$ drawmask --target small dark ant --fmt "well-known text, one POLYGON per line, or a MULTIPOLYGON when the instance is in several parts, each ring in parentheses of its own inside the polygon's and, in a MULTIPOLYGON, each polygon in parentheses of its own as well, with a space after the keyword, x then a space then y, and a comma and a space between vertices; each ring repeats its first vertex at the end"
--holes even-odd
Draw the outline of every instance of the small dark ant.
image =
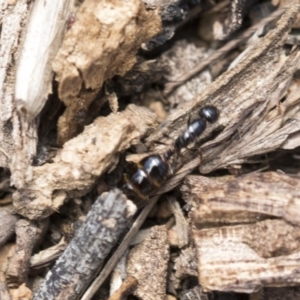
POLYGON ((196 142, 206 128, 207 122, 212 123, 216 122, 219 116, 218 110, 213 106, 204 106, 199 113, 199 118, 191 122, 189 120, 187 128, 179 137, 177 137, 173 145, 163 154, 156 154, 146 157, 137 164, 134 171, 129 176, 125 178, 126 182, 122 188, 125 193, 129 195, 135 194, 141 199, 145 200, 164 183, 171 173, 170 161, 174 154, 179 154, 182 149, 187 147, 192 143, 196 142))

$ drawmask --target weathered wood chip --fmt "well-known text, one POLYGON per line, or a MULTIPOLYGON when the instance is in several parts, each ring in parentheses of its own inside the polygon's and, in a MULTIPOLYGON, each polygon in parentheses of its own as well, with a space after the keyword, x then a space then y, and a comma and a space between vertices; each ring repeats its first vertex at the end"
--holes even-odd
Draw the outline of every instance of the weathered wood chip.
POLYGON ((143 3, 139 0, 121 1, 123 0, 106 0, 102 1, 92 0, 86 0, 80 7, 76 15, 76 21, 66 34, 63 44, 56 57, 53 64, 53 68, 57 75, 57 79, 59 83, 59 98, 63 101, 66 106, 66 111, 59 121, 59 126, 58 139, 61 144, 74 136, 85 119, 88 108, 99 92, 105 80, 109 79, 116 75, 123 76, 126 72, 130 70, 136 61, 136 54, 142 43, 148 40, 160 31, 161 25, 161 21, 155 10, 146 10, 143 3))
POLYGON ((196 246, 198 262, 199 282, 205 290, 233 291, 237 292, 252 293, 260 289, 264 286, 269 287, 275 287, 295 285, 299 285, 300 281, 300 254, 299 227, 290 225, 282 220, 266 220, 253 225, 231 226, 198 230, 193 230, 193 235, 196 246))
POLYGON ((32 254, 33 250, 39 243, 48 227, 48 220, 44 220, 38 223, 37 223, 23 219, 19 219, 16 224, 16 237, 17 235, 15 251, 9 262, 8 267, 6 271, 6 279, 10 286, 16 288, 21 284, 26 282, 28 278, 29 264, 30 257, 32 254))
POLYGON ((0 247, 4 245, 13 235, 15 232, 15 227, 17 220, 18 222, 19 217, 11 212, 11 211, 3 209, 3 210, 0 211, 0 218, 1 222, 0 231, 0 247))
POLYGON ((300 225, 300 182, 298 176, 291 176, 277 172, 266 172, 264 173, 254 173, 235 178, 234 176, 229 176, 218 178, 209 178, 201 176, 188 176, 181 188, 185 200, 191 208, 190 216, 196 226, 202 227, 210 223, 214 224, 223 223, 245 223, 254 222, 271 217, 277 217, 282 218, 289 222, 300 225))
POLYGON ((68 194, 75 190, 78 193, 82 195, 88 191, 98 177, 110 168, 117 162, 119 153, 129 147, 131 143, 137 142, 155 123, 155 116, 145 108, 129 105, 125 111, 116 114, 112 114, 107 117, 99 117, 91 124, 85 127, 84 131, 80 135, 64 144, 64 147, 57 153, 53 163, 48 163, 41 166, 31 167, 32 177, 27 182, 25 187, 14 193, 14 204, 20 214, 32 219, 44 218, 58 209, 64 202, 68 194))
POLYGON ((167 230, 165 226, 156 226, 151 229, 150 235, 139 245, 134 247, 131 251, 128 258, 127 271, 129 276, 134 276, 138 281, 138 286, 134 293, 138 298, 145 300, 150 299, 154 300, 155 299, 159 300, 164 298, 166 296, 167 266, 169 258, 169 247, 167 234, 167 230))
POLYGON ((97 270, 101 267, 105 259, 128 225, 127 210, 127 199, 117 188, 108 193, 104 193, 98 197, 83 223, 66 249, 56 262, 53 268, 48 273, 44 282, 32 298, 36 300, 45 299, 78 299, 82 294, 96 274, 97 270))

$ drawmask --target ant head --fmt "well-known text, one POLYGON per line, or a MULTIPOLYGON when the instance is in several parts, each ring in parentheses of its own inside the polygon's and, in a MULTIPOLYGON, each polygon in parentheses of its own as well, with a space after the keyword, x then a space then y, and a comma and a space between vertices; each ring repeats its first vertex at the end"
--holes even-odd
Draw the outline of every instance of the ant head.
POLYGON ((217 108, 213 106, 206 106, 202 108, 199 113, 200 117, 205 119, 206 120, 210 123, 212 123, 216 122, 219 116, 219 112, 217 108))

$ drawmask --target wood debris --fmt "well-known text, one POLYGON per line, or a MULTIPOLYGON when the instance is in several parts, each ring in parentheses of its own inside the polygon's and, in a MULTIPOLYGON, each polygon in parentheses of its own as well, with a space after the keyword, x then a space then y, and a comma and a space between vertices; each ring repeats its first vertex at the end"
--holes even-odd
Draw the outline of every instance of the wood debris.
POLYGON ((183 214, 179 204, 175 199, 176 198, 169 198, 168 201, 171 210, 174 215, 176 224, 176 228, 175 229, 177 237, 177 245, 179 248, 183 248, 189 244, 189 239, 188 224, 183 214))
POLYGON ((299 129, 297 120, 299 112, 296 105, 299 100, 299 92, 295 91, 287 94, 289 83, 299 67, 299 51, 293 51, 287 56, 283 56, 281 48, 287 33, 296 17, 300 7, 294 4, 286 13, 278 23, 276 29, 270 32, 253 47, 238 65, 223 74, 205 90, 203 94, 194 101, 186 103, 185 107, 178 110, 169 116, 164 127, 150 136, 147 140, 150 146, 154 140, 158 140, 168 145, 186 126, 189 115, 193 116, 193 112, 198 111, 200 107, 208 103, 214 103, 222 112, 217 124, 206 130, 208 136, 214 130, 220 133, 212 142, 205 143, 201 148, 203 160, 201 166, 201 171, 207 173, 218 168, 223 168, 229 165, 247 162, 247 157, 267 152, 282 147, 288 142, 288 138, 299 129), (279 103, 281 98, 288 94, 285 102, 279 103), (280 110, 275 108, 280 103, 280 110))
POLYGON ((299 228, 300 224, 298 187, 300 164, 300 90, 299 11, 299 1, 256 0, 210 1, 188 0, 78 0, 61 2, 10 0, 1 4, 0 21, 1 28, 0 117, 0 216, 2 221, 0 235, 0 299, 120 299, 127 296, 143 299, 257 300, 290 297, 298 300, 300 239, 299 228), (130 184, 147 199, 142 201, 131 195, 135 203, 128 201, 116 187, 123 187, 130 184), (160 166, 166 168, 162 177, 157 172, 161 168, 151 165, 153 173, 145 169, 145 157, 152 163, 162 158, 160 166), (212 105, 217 121, 210 123, 208 116, 199 113, 206 105, 212 105), (196 119, 204 122, 205 129, 191 127, 196 119), (46 20, 44 14, 51 6, 55 15, 46 20), (151 190, 143 187, 146 181, 150 182, 151 190), (185 133, 190 136, 179 145, 185 133), (64 34, 62 46, 57 50, 64 34), (36 60, 41 62, 32 68, 36 60))
POLYGON ((48 273, 44 282, 40 288, 35 294, 33 299, 44 299, 48 298, 63 299, 68 295, 68 299, 75 299, 82 294, 94 276, 97 270, 102 264, 117 240, 124 231, 127 225, 128 220, 126 199, 120 191, 116 189, 99 197, 88 214, 84 223, 76 233, 75 237, 57 261, 54 267, 48 273))
POLYGON ((83 125, 85 120, 88 108, 99 92, 103 85, 104 81, 110 79, 116 75, 123 75, 130 70, 136 61, 136 53, 141 44, 149 39, 159 32, 160 28, 160 19, 156 14, 155 10, 147 11, 141 1, 137 0, 123 1, 118 0, 110 1, 104 1, 86 0, 81 6, 77 12, 76 17, 76 21, 71 28, 66 34, 63 44, 58 53, 53 63, 53 68, 56 74, 56 78, 59 83, 59 98, 63 101, 66 106, 66 110, 60 119, 58 137, 59 143, 65 142, 74 136, 83 125))
POLYGON ((133 292, 136 288, 138 284, 138 282, 136 278, 132 276, 129 276, 123 283, 119 289, 112 294, 109 298, 109 300, 119 300, 123 299, 129 294, 133 292))
POLYGON ((77 194, 82 195, 87 193, 91 186, 101 174, 114 166, 117 161, 119 153, 128 147, 146 133, 150 126, 155 125, 155 117, 147 110, 141 107, 129 106, 124 112, 113 114, 106 118, 102 117, 97 118, 91 125, 86 126, 82 134, 64 144, 63 149, 57 153, 53 163, 48 163, 41 166, 31 167, 32 177, 26 184, 25 188, 14 193, 14 204, 19 213, 31 219, 35 219, 44 218, 56 211, 63 204, 69 193, 73 191, 77 190, 77 194))
MULTIPOLYGON (((300 288, 298 287, 290 287, 286 288, 278 288, 274 289, 270 288, 264 288, 261 292, 259 296, 262 297, 259 299, 269 300, 273 299, 272 300, 291 299, 298 299, 300 295, 300 288)), ((254 299, 249 299, 252 300, 256 300, 254 299)))
POLYGON ((236 178, 232 176, 222 177, 222 179, 207 178, 200 176, 188 176, 184 184, 181 189, 188 204, 192 207, 191 216, 195 225, 200 226, 203 224, 224 224, 247 223, 265 219, 269 217, 278 217, 296 225, 300 226, 300 218, 298 214, 300 206, 300 194, 298 194, 299 176, 290 176, 277 172, 267 172, 263 173, 255 173, 236 178))
POLYGON ((23 284, 18 287, 18 288, 10 290, 11 300, 16 300, 20 299, 25 300, 31 300, 32 298, 32 293, 30 289, 23 284))
POLYGON ((52 85, 53 73, 51 64, 58 50, 61 45, 66 26, 70 8, 70 0, 64 1, 49 1, 39 0, 34 2, 27 27, 26 34, 19 59, 16 73, 15 96, 16 105, 19 112, 23 114, 30 120, 34 118, 39 114, 52 90, 52 85))
POLYGON ((134 247, 129 254, 127 266, 127 271, 129 276, 133 276, 138 280, 138 284, 137 288, 134 292, 134 294, 141 299, 162 299, 165 297, 167 269, 167 265, 169 257, 169 249, 167 235, 167 231, 165 226, 156 226, 151 229, 150 235, 139 245, 134 247))
POLYGON ((15 232, 15 227, 17 220, 18 222, 19 217, 8 210, 1 210, 0 213, 0 219, 1 219, 3 223, 0 228, 0 246, 4 245, 13 235, 15 232))
POLYGON ((30 267, 31 271, 34 270, 42 269, 43 268, 50 265, 54 260, 60 256, 65 249, 67 245, 66 241, 63 238, 60 242, 52 247, 46 249, 30 257, 30 267))
POLYGON ((6 279, 10 286, 16 288, 23 283, 27 281, 27 279, 29 268, 29 261, 34 249, 39 243, 43 237, 47 228, 48 223, 47 220, 37 223, 21 219, 16 222, 16 243, 15 252, 11 258, 8 265, 6 272, 6 279))
POLYGON ((6 283, 1 280, 0 281, 0 295, 1 299, 6 300, 11 300, 10 294, 9 293, 8 288, 6 284, 6 283))
POLYGON ((12 174, 10 180, 15 187, 20 188, 24 185, 24 182, 27 175, 26 171, 31 162, 32 158, 36 154, 37 136, 37 125, 35 121, 30 121, 22 116, 18 115, 14 101, 14 92, 15 88, 14 84, 15 80, 15 63, 20 52, 21 46, 18 41, 22 40, 25 33, 26 21, 33 3, 26 0, 21 0, 11 5, 6 1, 2 1, 1 6, 1 52, 1 61, 2 71, 0 77, 0 102, 1 108, 0 129, 0 139, 1 143, 0 152, 0 165, 5 168, 9 168, 12 174))
POLYGON ((196 245, 198 261, 199 275, 199 281, 205 290, 233 291, 240 292, 252 293, 262 288, 263 286, 276 287, 299 284, 300 278, 297 274, 299 273, 299 247, 294 243, 300 229, 287 224, 283 221, 277 220, 266 220, 253 225, 231 226, 198 230, 193 230, 193 235, 196 245))

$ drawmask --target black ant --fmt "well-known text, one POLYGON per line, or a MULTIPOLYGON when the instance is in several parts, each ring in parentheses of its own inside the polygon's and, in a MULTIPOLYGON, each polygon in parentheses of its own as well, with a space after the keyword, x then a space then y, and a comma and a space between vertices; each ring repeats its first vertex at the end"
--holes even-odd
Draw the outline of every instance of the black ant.
POLYGON ((196 142, 206 128, 207 122, 212 123, 216 122, 219 116, 218 110, 213 106, 205 106, 200 110, 198 118, 193 121, 188 123, 187 129, 178 137, 176 139, 173 145, 163 154, 155 154, 147 157, 142 160, 136 165, 135 169, 130 176, 126 178, 126 182, 123 187, 123 191, 128 194, 136 194, 141 199, 145 200, 156 190, 163 184, 171 173, 170 160, 175 154, 179 154, 182 149, 187 147, 192 143, 196 142))

